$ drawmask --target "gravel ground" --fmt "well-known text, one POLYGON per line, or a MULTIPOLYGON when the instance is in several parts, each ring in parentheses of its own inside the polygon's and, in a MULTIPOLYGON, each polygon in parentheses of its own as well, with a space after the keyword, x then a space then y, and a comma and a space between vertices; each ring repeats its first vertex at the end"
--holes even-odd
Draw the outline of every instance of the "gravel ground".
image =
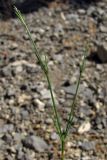
MULTIPOLYGON (((74 121, 67 140, 66 147, 66 160, 107 160, 107 80, 107 4, 107 0, 103 0, 95 3, 80 4, 72 0, 70 4, 51 2, 47 7, 41 6, 37 11, 27 14, 26 15, 26 20, 30 27, 31 33, 34 40, 37 44, 42 54, 48 55, 49 60, 48 64, 50 69, 50 73, 52 81, 54 94, 56 98, 58 109, 62 119, 62 125, 65 126, 67 119, 66 115, 69 113, 72 100, 75 93, 76 84, 79 74, 79 68, 86 43, 89 47, 89 52, 86 61, 86 67, 81 82, 76 105, 77 106, 74 121)), ((60 160, 60 148, 59 139, 56 133, 51 117, 51 100, 47 84, 40 67, 33 54, 30 44, 29 39, 20 23, 17 19, 11 19, 6 22, 0 21, 0 160, 60 160)))

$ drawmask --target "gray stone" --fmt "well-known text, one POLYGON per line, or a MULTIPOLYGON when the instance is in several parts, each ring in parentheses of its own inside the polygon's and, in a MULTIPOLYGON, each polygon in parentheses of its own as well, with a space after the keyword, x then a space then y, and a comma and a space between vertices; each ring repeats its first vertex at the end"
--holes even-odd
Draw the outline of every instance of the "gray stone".
MULTIPOLYGON (((52 107, 53 104, 52 99, 49 99, 46 104, 45 107, 48 108, 52 107)), ((58 100, 55 98, 55 103, 57 107, 59 104, 58 100)))
POLYGON ((95 148, 96 143, 93 141, 94 142, 89 141, 91 142, 87 141, 84 141, 84 142, 80 144, 80 148, 87 151, 94 150, 95 148))
POLYGON ((98 57, 102 63, 103 63, 107 62, 107 43, 99 43, 101 44, 97 44, 97 53, 98 57))
POLYGON ((10 76, 11 78, 11 71, 10 67, 7 66, 1 69, 0 70, 0 75, 4 77, 6 77, 10 76))
POLYGON ((97 8, 98 13, 101 15, 105 14, 104 13, 104 10, 101 8, 97 8))
POLYGON ((17 74, 22 72, 23 71, 23 67, 22 66, 18 66, 14 69, 14 73, 17 74))
POLYGON ((99 28, 101 32, 106 33, 107 33, 107 27, 103 25, 100 25, 100 28, 99 28))
MULTIPOLYGON (((90 157, 88 156, 84 156, 86 157, 82 157, 81 160, 90 160, 90 157)), ((92 160, 92 159, 91 158, 91 160, 92 160)), ((95 160, 95 159, 94 158, 94 160, 95 160)))
POLYGON ((35 34, 39 33, 40 35, 44 35, 45 31, 43 28, 35 27, 37 28, 33 28, 33 32, 37 33, 35 34))
POLYGON ((79 117, 81 118, 85 118, 86 116, 90 116, 91 114, 91 110, 88 108, 83 107, 85 108, 83 108, 82 106, 79 110, 79 114, 80 112, 79 117))
POLYGON ((53 120, 51 118, 47 118, 45 121, 46 124, 49 125, 53 123, 53 120))
POLYGON ((59 54, 55 54, 57 55, 53 55, 54 60, 60 63, 64 62, 63 61, 63 55, 59 54))
POLYGON ((51 139, 54 140, 59 140, 59 137, 57 133, 55 132, 54 131, 51 135, 51 139))
POLYGON ((107 96, 105 96, 104 101, 105 105, 107 105, 107 96))
POLYGON ((24 119, 28 119, 29 115, 29 114, 27 110, 22 110, 21 113, 22 118, 24 119))
POLYGON ((78 13, 81 15, 83 15, 87 12, 83 9, 78 9, 78 13))
POLYGON ((56 23, 55 29, 55 33, 63 35, 64 33, 63 27, 59 22, 57 25, 56 23))
POLYGON ((89 88, 85 88, 85 89, 82 94, 83 94, 83 96, 86 100, 90 100, 93 99, 93 91, 89 88))
POLYGON ((15 129, 14 128, 13 124, 5 124, 4 126, 0 128, 0 133, 4 133, 11 132, 15 129))
POLYGON ((79 18, 78 14, 76 14, 70 13, 72 14, 68 14, 67 17, 68 20, 73 20, 77 21, 79 18))
POLYGON ((48 146, 46 142, 41 138, 37 136, 31 135, 32 136, 28 136, 22 141, 24 146, 30 149, 32 149, 38 152, 43 152, 48 149, 48 146))
POLYGON ((17 160, 30 160, 32 159, 28 156, 30 155, 27 155, 21 150, 19 150, 17 154, 17 160))
POLYGON ((14 50, 18 48, 18 44, 16 42, 12 42, 10 46, 9 45, 9 49, 14 50))
MULTIPOLYGON (((45 89, 44 89, 40 91, 40 93, 42 97, 42 99, 51 99, 51 95, 49 90, 45 89)), ((55 97, 54 91, 53 93, 54 97, 55 97)))
POLYGON ((63 88, 65 92, 65 93, 74 95, 76 90, 76 85, 72 85, 72 86, 65 87, 63 88))
POLYGON ((2 138, 6 143, 7 144, 11 144, 12 140, 12 136, 10 134, 6 133, 2 138))
POLYGON ((103 128, 102 124, 98 124, 97 127, 99 130, 102 130, 103 128))
POLYGON ((15 132, 13 138, 14 136, 14 141, 19 142, 21 141, 22 137, 23 136, 19 133, 15 132))
MULTIPOLYGON (((63 87, 63 88, 65 92, 65 93, 73 95, 75 94, 77 85, 75 84, 72 85, 67 87, 63 87)), ((84 89, 85 89, 83 85, 80 85, 79 88, 79 93, 84 91, 84 89)))
POLYGON ((0 151, 3 147, 4 143, 4 141, 0 139, 0 151))
POLYGON ((103 66, 101 64, 98 64, 97 63, 96 68, 98 71, 102 71, 103 73, 104 69, 103 66))
POLYGON ((6 98, 10 98, 15 96, 15 89, 14 88, 11 88, 7 89, 7 91, 5 97, 6 98))
POLYGON ((87 14, 90 15, 95 11, 95 7, 94 6, 90 6, 89 8, 88 6, 87 14))

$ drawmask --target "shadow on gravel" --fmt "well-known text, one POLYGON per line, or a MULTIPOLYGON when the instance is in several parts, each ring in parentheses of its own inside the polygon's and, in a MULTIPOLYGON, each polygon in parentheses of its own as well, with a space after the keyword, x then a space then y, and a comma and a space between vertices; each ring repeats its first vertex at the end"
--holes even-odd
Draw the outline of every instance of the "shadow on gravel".
POLYGON ((57 5, 61 3, 64 4, 62 3, 69 5, 73 5, 71 6, 75 9, 80 8, 85 8, 83 7, 88 8, 91 4, 95 4, 95 3, 99 1, 97 0, 25 0, 23 3, 17 4, 16 3, 17 7, 22 11, 20 12, 27 14, 25 13, 30 13, 34 11, 37 11, 39 8, 44 7, 48 7, 49 4, 53 2, 56 2, 57 4, 57 5))
POLYGON ((97 52, 94 52, 90 54, 87 58, 88 61, 95 62, 97 64, 101 64, 102 63, 97 54, 97 52))
POLYGON ((44 7, 48 7, 50 3, 54 2, 55 4, 56 2, 57 6, 62 3, 63 5, 63 3, 69 5, 73 6, 71 7, 75 9, 82 8, 87 8, 92 4, 94 4, 98 2, 98 0, 22 0, 22 2, 19 0, 18 1, 16 0, 16 3, 13 4, 13 1, 11 0, 0 0, 0 12, 3 16, 4 20, 7 19, 12 18, 10 17, 15 17, 14 13, 13 12, 13 6, 14 4, 22 13, 26 14, 31 13, 35 11, 38 11, 39 8, 44 7))
POLYGON ((52 2, 54 0, 26 0, 22 3, 16 3, 16 6, 22 13, 27 14, 38 10, 39 8, 44 7, 48 7, 48 3, 52 2))
POLYGON ((87 8, 91 5, 94 4, 94 5, 100 0, 68 0, 68 4, 73 6, 74 9, 81 8, 87 8))

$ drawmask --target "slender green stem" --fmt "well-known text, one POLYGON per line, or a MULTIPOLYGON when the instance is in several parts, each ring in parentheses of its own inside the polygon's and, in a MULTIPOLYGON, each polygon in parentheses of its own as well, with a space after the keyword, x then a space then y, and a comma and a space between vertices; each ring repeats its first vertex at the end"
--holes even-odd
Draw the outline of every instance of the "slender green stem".
POLYGON ((19 10, 15 7, 14 7, 16 15, 17 15, 24 27, 27 32, 28 35, 31 43, 33 47, 34 54, 35 54, 45 75, 47 80, 50 92, 53 105, 52 104, 53 114, 54 112, 53 120, 58 133, 60 137, 61 140, 61 134, 62 134, 61 130, 61 126, 58 113, 56 109, 56 107, 55 100, 53 95, 52 86, 50 80, 48 69, 46 57, 45 56, 45 61, 43 61, 40 55, 40 53, 37 48, 36 45, 33 40, 29 29, 28 26, 27 26, 25 21, 24 18, 19 10))
POLYGON ((76 92, 74 96, 73 101, 71 108, 70 114, 69 115, 68 122, 66 127, 65 134, 67 136, 69 128, 70 128, 74 115, 74 110, 75 112, 74 108, 75 110, 75 104, 78 91, 81 77, 81 72, 80 74, 77 85, 76 92))
POLYGON ((48 74, 46 74, 46 76, 49 88, 52 100, 53 105, 52 109, 53 107, 54 119, 54 123, 58 132, 58 133, 60 137, 60 139, 62 134, 61 127, 61 126, 58 113, 56 109, 56 106, 54 96, 53 94, 51 82, 48 74))
POLYGON ((79 88, 82 75, 82 74, 84 70, 86 55, 87 51, 87 47, 84 52, 84 56, 82 62, 82 64, 80 66, 80 73, 79 78, 77 82, 76 91, 74 96, 72 106, 71 104, 71 109, 67 123, 65 131, 65 139, 67 137, 68 133, 69 130, 72 124, 73 118, 74 118, 75 106, 77 96, 79 88))
POLYGON ((42 60, 36 45, 33 39, 32 38, 30 31, 27 25, 23 16, 19 10, 15 7, 14 6, 15 12, 16 14, 24 27, 29 37, 32 47, 33 50, 35 55, 36 55, 37 58, 39 63, 40 63, 41 67, 44 72, 47 72, 47 70, 43 61, 42 60))
POLYGON ((65 139, 62 139, 61 144, 61 160, 64 160, 65 154, 64 156, 65 146, 65 139))

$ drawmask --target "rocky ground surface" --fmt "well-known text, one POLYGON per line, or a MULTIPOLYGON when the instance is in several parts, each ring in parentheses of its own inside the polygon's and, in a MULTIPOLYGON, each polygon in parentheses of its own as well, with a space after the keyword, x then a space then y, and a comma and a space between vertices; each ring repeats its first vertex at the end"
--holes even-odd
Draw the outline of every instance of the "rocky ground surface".
MULTIPOLYGON (((89 47, 89 50, 86 61, 86 67, 81 81, 77 103, 77 107, 73 124, 68 137, 66 145, 66 150, 65 154, 66 160, 107 160, 107 1, 103 0, 96 3, 86 4, 79 4, 72 1, 71 5, 53 2, 48 5, 48 7, 41 7, 36 11, 27 15, 26 16, 26 20, 30 27, 33 38, 37 44, 42 54, 48 55, 49 59, 48 64, 50 69, 50 73, 52 81, 54 94, 56 98, 57 106, 62 119, 62 125, 65 126, 67 119, 67 114, 69 113, 72 100, 75 93, 76 84, 79 74, 79 68, 86 43, 89 47)), ((6 22, 0 21, 0 160, 60 160, 60 147, 59 140, 57 135, 50 115, 52 109, 50 96, 47 84, 40 67, 33 54, 30 44, 29 39, 20 23, 17 19, 11 19, 6 22)))

